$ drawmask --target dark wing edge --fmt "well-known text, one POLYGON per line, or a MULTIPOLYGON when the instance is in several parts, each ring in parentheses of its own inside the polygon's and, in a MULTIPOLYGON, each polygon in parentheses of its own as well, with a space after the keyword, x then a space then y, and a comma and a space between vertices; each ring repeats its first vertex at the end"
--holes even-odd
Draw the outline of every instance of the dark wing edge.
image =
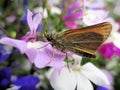
POLYGON ((103 38, 105 39, 102 41, 105 41, 110 34, 111 30, 112 30, 112 26, 111 23, 107 22, 102 22, 104 23, 100 23, 95 25, 89 26, 82 28, 74 29, 68 30, 64 32, 63 31, 63 35, 65 38, 69 38, 68 37, 79 33, 91 32, 95 32, 100 34, 104 36, 103 38), (80 31, 81 31, 82 32, 80 32, 80 31))

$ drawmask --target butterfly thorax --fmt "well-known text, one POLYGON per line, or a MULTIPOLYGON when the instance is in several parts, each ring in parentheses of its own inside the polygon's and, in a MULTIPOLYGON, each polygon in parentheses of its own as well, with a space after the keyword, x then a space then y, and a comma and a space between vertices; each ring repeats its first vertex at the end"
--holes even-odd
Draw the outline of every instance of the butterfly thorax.
POLYGON ((56 49, 61 51, 64 52, 66 51, 66 49, 63 42, 60 42, 62 41, 58 39, 62 38, 58 36, 60 35, 52 34, 48 33, 50 34, 46 34, 45 36, 47 40, 47 41, 51 43, 52 47, 56 48, 56 49))

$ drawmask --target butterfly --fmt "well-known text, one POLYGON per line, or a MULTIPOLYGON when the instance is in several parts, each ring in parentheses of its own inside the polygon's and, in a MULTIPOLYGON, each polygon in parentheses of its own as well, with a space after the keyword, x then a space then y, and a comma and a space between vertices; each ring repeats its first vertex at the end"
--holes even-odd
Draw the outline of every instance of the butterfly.
POLYGON ((58 50, 62 51, 63 52, 67 52, 69 51, 81 56, 92 58, 95 58, 96 56, 96 52, 101 45, 101 44, 105 43, 104 42, 108 37, 109 36, 112 29, 112 25, 108 22, 102 22, 104 23, 100 23, 95 25, 89 26, 82 28, 68 30, 63 32, 55 33, 50 34, 50 33, 45 34, 45 36, 48 42, 50 42, 52 46, 58 50))

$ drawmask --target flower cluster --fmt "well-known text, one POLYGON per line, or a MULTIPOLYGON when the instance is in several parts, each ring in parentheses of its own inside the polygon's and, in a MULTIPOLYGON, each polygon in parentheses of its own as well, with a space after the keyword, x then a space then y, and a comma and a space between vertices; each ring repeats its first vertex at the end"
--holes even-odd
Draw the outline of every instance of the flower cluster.
MULTIPOLYGON (((105 0, 64 0, 66 1, 60 0, 40 0, 34 1, 30 0, 12 1, 2 0, 0 6, 0 65, 0 88, 10 90, 40 90, 38 89, 45 90, 49 89, 62 90, 113 90, 113 89, 117 90, 119 87, 119 82, 114 82, 114 80, 119 81, 118 77, 119 69, 120 47, 119 39, 120 35, 119 29, 120 30, 120 15, 117 8, 120 6, 116 2, 108 0, 104 1, 105 0), (97 58, 91 58, 79 56, 72 52, 65 50, 60 50, 53 45, 53 43, 45 39, 49 39, 45 36, 52 33, 53 37, 55 37, 53 33, 56 33, 65 31, 89 26, 97 24, 103 22, 110 22, 112 26, 112 31, 110 35, 106 41, 101 45, 96 53, 97 58), (18 9, 16 3, 20 6, 18 9), (110 6, 110 4, 114 6, 110 6)), ((85 50, 81 47, 80 51, 81 50, 85 50)))

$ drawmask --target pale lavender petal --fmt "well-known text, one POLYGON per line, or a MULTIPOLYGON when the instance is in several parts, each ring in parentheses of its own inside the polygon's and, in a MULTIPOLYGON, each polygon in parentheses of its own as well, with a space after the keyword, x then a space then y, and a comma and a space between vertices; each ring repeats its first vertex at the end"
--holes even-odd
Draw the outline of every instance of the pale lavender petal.
POLYGON ((54 56, 52 56, 52 47, 49 45, 46 47, 45 48, 43 51, 39 51, 39 53, 37 53, 37 55, 34 61, 35 66, 39 68, 43 68, 47 66, 54 67, 60 70, 65 64, 64 60, 66 55, 63 53, 59 52, 55 50, 54 50, 53 54, 54 52, 54 56))
MULTIPOLYGON (((33 48, 32 47, 27 49, 25 53, 28 57, 31 62, 33 63, 35 60, 40 58, 39 56, 44 56, 43 54, 45 54, 44 48, 46 48, 46 47, 43 47, 48 44, 48 42, 41 42, 41 41, 36 42, 40 44, 38 46, 41 46, 42 48, 37 48, 37 46, 35 46, 36 48, 33 47, 33 48), (42 53, 42 55, 40 55, 42 53), (37 56, 37 55, 39 55, 37 56), (40 54, 39 53, 40 53, 40 54)), ((49 46, 49 45, 48 45, 49 46)))
MULTIPOLYGON (((65 64, 64 60, 66 56, 66 55, 60 52, 55 51, 53 59, 49 65, 49 66, 57 68, 59 70, 60 70, 64 67, 66 63, 65 64)), ((52 55, 52 54, 51 53, 51 55, 52 55)))
POLYGON ((32 31, 34 26, 33 27, 33 23, 32 18, 33 14, 28 8, 27 11, 27 19, 28 25, 31 31, 32 31))
POLYGON ((64 60, 63 62, 64 58, 63 55, 61 58, 61 56, 57 58, 54 57, 52 60, 52 53, 50 57, 46 52, 39 52, 36 57, 34 61, 35 66, 39 68, 43 68, 49 66, 56 68, 60 70, 65 64, 64 60))
POLYGON ((21 53, 24 53, 27 49, 27 43, 25 41, 13 39, 5 37, 6 38, 2 38, 0 41, 1 44, 4 44, 9 45, 15 47, 19 49, 21 53))
POLYGON ((46 65, 49 63, 50 59, 50 57, 46 55, 46 52, 39 52, 39 54, 38 52, 34 61, 35 66, 38 68, 43 68, 49 65, 46 65))
POLYGON ((65 64, 64 60, 66 56, 66 54, 56 50, 55 48, 53 52, 53 48, 49 46, 49 47, 46 48, 47 55, 48 55, 50 59, 50 64, 49 62, 48 66, 54 67, 60 70, 65 64), (54 55, 52 57, 52 52, 54 55))
POLYGON ((33 63, 36 57, 37 53, 37 49, 32 48, 28 48, 30 49, 27 49, 25 53, 31 62, 33 63))
POLYGON ((35 32, 36 31, 39 24, 40 24, 42 17, 43 16, 39 13, 35 15, 33 19, 33 24, 35 32))
POLYGON ((81 19, 83 16, 83 11, 79 11, 79 12, 72 13, 71 15, 67 15, 62 19, 66 20, 70 20, 81 19))

